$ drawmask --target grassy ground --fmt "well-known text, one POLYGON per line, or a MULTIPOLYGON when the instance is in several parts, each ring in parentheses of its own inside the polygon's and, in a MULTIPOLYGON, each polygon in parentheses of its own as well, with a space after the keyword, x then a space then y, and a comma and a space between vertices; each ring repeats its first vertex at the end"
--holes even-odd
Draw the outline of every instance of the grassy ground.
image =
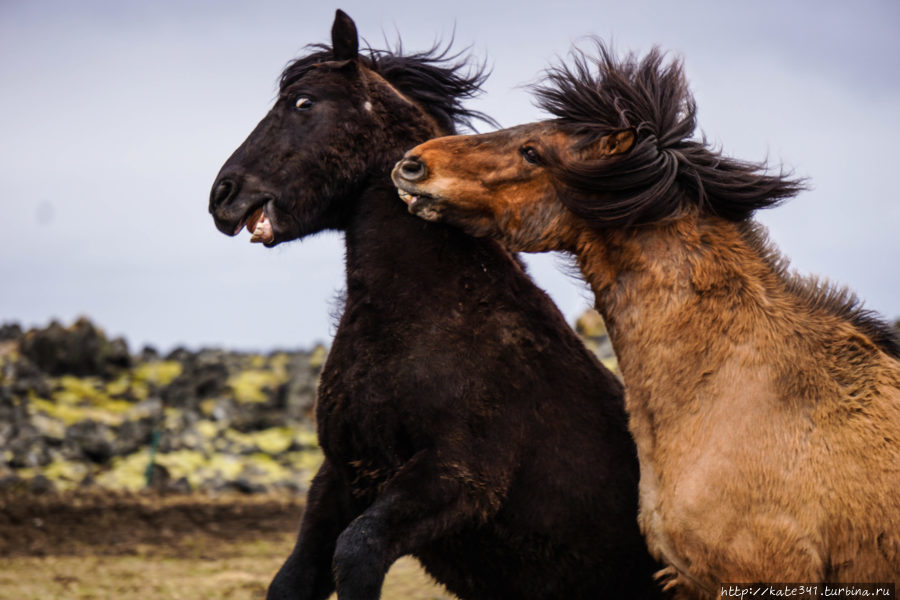
MULTIPOLYGON (((293 546, 297 511, 292 503, 243 499, 223 500, 183 499, 161 503, 146 498, 135 501, 120 498, 107 510, 97 510, 98 502, 90 501, 86 510, 73 511, 53 510, 53 504, 4 506, 0 532, 0 597, 21 600, 55 600, 132 598, 170 600, 189 599, 228 600, 265 598, 265 588, 293 546), (53 512, 65 519, 71 526, 67 528, 53 512), (204 516, 216 517, 214 523, 206 522, 204 516), (111 511, 122 518, 110 518, 111 511), (136 525, 128 531, 129 521, 136 525)), ((431 581, 414 559, 404 558, 394 565, 384 585, 382 598, 386 600, 452 600, 453 596, 431 581)))
MULTIPOLYGON (((132 556, 112 556, 100 554, 73 556, 15 557, 0 559, 0 598, 24 600, 59 600, 127 598, 179 600, 230 600, 263 599, 268 583, 290 550, 293 540, 286 537, 281 540, 264 540, 250 543, 219 545, 212 551, 201 541, 195 555, 171 554, 165 548, 149 547, 132 556)), ((382 598, 386 600, 449 600, 453 597, 442 588, 433 583, 414 559, 407 557, 395 563, 384 585, 382 598)))

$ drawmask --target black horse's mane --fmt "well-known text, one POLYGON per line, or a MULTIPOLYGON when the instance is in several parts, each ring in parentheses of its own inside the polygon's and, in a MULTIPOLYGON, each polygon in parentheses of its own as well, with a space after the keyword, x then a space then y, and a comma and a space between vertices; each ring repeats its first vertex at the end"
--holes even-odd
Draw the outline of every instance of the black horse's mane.
MULTIPOLYGON (((428 50, 407 55, 403 54, 402 44, 398 41, 394 50, 383 50, 368 48, 361 50, 359 58, 363 65, 377 73, 403 94, 418 104, 437 121, 439 126, 448 133, 455 133, 460 125, 473 130, 475 121, 481 121, 496 127, 496 122, 484 113, 464 107, 463 102, 480 94, 482 86, 489 74, 485 64, 475 64, 467 57, 463 56, 464 51, 450 52, 451 41, 445 47, 438 43, 428 50)), ((334 60, 332 48, 324 43, 309 46, 312 52, 289 63, 282 73, 279 85, 280 91, 292 84, 317 64, 334 60)))
POLYGON ((695 139, 696 107, 679 59, 664 63, 664 55, 655 47, 640 61, 632 54, 618 60, 601 40, 594 40, 598 51, 598 58, 589 58, 582 52, 575 52, 571 66, 564 64, 547 70, 545 83, 534 87, 539 106, 554 115, 558 123, 577 138, 579 148, 586 148, 607 134, 630 129, 635 135, 634 147, 614 160, 590 159, 573 161, 551 154, 545 158, 548 166, 569 191, 564 200, 570 209, 595 227, 635 225, 659 221, 678 214, 691 205, 699 206, 700 210, 734 221, 746 220, 755 210, 772 206, 804 189, 804 180, 793 179, 784 173, 768 174, 766 164, 739 161, 722 155, 720 151, 710 147, 704 138, 695 139))

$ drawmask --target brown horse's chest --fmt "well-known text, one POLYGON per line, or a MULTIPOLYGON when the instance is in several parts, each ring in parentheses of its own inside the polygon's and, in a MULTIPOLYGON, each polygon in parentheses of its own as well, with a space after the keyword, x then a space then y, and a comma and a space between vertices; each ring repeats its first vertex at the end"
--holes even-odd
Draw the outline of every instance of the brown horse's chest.
MULTIPOLYGON (((797 415, 774 395, 764 370, 754 370, 755 376, 742 376, 743 387, 725 389, 713 378, 686 397, 671 394, 662 405, 676 410, 658 410, 662 398, 629 395, 630 426, 637 446, 641 470, 639 522, 652 552, 674 566, 693 587, 709 590, 729 576, 759 577, 761 573, 774 576, 788 572, 778 566, 786 556, 802 553, 802 559, 817 565, 821 545, 816 527, 822 508, 804 494, 798 495, 797 481, 815 481, 810 472, 810 448, 796 429, 797 415)), ((797 576, 805 572, 798 566, 797 576)))

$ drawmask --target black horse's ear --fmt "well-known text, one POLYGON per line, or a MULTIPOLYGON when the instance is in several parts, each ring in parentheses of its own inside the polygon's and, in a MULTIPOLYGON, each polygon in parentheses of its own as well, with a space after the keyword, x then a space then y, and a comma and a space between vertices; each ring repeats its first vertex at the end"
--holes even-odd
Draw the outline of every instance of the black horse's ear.
POLYGON ((346 13, 337 8, 334 22, 332 28, 332 41, 334 60, 355 60, 358 56, 358 48, 359 46, 357 30, 354 22, 346 13))

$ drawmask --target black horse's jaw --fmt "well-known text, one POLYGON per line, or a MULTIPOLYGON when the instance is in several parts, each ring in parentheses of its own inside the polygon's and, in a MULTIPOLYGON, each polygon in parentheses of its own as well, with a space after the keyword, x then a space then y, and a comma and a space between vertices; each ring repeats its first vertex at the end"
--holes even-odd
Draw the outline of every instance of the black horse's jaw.
POLYGON ((229 236, 237 236, 246 226, 251 235, 251 243, 262 243, 267 246, 275 245, 276 234, 273 222, 272 208, 276 198, 270 193, 257 189, 236 178, 228 179, 224 178, 213 187, 209 210, 219 231, 229 236))
MULTIPOLYGON (((272 244, 275 239, 272 223, 268 215, 268 207, 271 202, 271 199, 251 212, 245 219, 247 229, 251 234, 251 243, 262 243, 266 245, 272 244)), ((240 226, 236 233, 240 233, 240 226)))

